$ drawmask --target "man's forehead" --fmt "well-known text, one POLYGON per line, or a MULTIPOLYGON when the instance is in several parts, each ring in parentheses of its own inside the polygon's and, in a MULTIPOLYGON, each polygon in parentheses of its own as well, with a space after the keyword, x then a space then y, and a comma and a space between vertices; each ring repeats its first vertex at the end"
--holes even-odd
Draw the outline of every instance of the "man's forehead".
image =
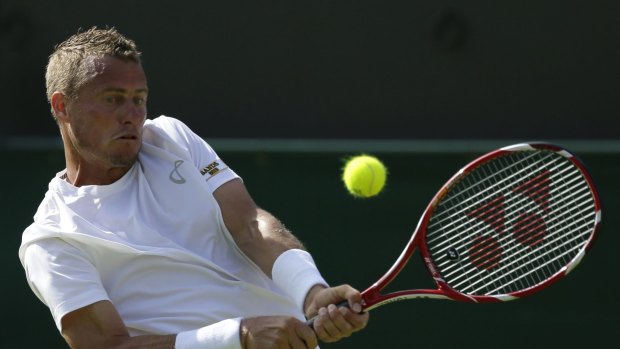
POLYGON ((90 83, 95 82, 102 85, 101 89, 127 89, 129 85, 133 89, 137 89, 146 90, 146 77, 140 63, 130 60, 126 60, 106 55, 104 56, 91 56, 86 59, 85 69, 87 69, 87 73, 90 77, 90 83))
POLYGON ((126 66, 141 67, 140 63, 130 59, 120 58, 105 54, 107 55, 92 55, 85 58, 84 63, 84 67, 89 74, 97 75, 113 69, 116 67, 124 67, 126 66))

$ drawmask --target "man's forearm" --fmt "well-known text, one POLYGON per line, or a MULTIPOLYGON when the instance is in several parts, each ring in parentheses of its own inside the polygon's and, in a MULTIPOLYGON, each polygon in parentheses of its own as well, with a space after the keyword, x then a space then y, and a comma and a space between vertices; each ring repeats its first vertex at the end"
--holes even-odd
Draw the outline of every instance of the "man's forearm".
POLYGON ((258 211, 258 215, 259 229, 264 237, 270 241, 283 251, 294 248, 301 249, 305 249, 302 243, 275 217, 271 213, 259 208, 258 211))
POLYGON ((261 209, 257 209, 256 221, 248 224, 244 232, 236 235, 235 241, 239 247, 253 262, 257 264, 260 268, 267 276, 271 277, 273 265, 276 259, 284 252, 291 249, 304 249, 303 245, 280 221, 267 211, 261 209))

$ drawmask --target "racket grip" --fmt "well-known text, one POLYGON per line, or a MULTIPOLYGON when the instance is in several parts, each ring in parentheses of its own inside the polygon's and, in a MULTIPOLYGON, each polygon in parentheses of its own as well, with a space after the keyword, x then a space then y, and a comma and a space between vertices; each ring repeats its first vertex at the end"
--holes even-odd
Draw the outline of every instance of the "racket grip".
MULTIPOLYGON (((305 324, 312 328, 313 328, 314 322, 317 317, 318 316, 316 316, 307 320, 305 324)), ((337 303, 337 307, 345 307, 349 308, 349 305, 347 300, 345 300, 338 304, 337 303)))

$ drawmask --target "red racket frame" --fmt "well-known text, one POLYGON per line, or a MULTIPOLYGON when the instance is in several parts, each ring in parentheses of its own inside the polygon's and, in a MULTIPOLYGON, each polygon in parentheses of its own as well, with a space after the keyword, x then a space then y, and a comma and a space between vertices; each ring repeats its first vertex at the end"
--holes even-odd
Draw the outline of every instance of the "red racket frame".
POLYGON ((599 197, 591 177, 582 162, 565 149, 558 146, 546 143, 522 143, 505 147, 486 154, 474 160, 460 170, 446 182, 429 203, 407 245, 392 267, 374 284, 362 292, 363 308, 367 311, 385 304, 407 299, 428 298, 445 299, 468 302, 497 302, 513 300, 527 296, 539 291, 554 283, 566 275, 579 263, 590 248, 598 232, 601 220, 601 206, 599 197), (477 167, 491 160, 511 152, 540 149, 556 152, 570 160, 580 171, 589 185, 593 198, 596 215, 594 229, 585 246, 568 264, 546 280, 532 287, 516 292, 507 294, 490 296, 476 296, 463 294, 451 288, 443 279, 436 267, 424 242, 428 223, 437 206, 450 187, 468 173, 477 167), (382 294, 381 292, 399 273, 405 266, 415 251, 417 246, 425 265, 437 285, 437 289, 411 289, 382 294))

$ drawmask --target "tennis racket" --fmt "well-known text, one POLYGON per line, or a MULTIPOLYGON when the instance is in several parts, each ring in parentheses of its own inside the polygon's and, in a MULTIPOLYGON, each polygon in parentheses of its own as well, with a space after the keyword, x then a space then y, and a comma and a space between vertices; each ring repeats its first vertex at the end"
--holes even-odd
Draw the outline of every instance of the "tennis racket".
POLYGON ((392 267, 374 284, 362 292, 362 307, 367 311, 392 302, 420 298, 444 299, 469 302, 497 302, 518 299, 542 290, 568 274, 582 259, 591 246, 601 221, 600 200, 592 180, 581 162, 565 149, 551 144, 533 143, 508 146, 491 152, 472 161, 447 181, 429 203, 407 245, 392 267), (395 278, 408 262, 416 247, 436 285, 436 289, 411 289, 383 294, 382 290, 395 278))

